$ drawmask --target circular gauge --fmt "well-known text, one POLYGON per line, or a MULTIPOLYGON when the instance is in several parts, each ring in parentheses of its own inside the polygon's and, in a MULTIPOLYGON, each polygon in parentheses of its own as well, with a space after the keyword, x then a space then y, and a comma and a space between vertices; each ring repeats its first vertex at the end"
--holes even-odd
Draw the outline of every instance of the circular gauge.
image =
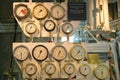
POLYGON ((28 8, 27 5, 23 4, 17 4, 19 5, 15 5, 14 12, 15 16, 19 19, 23 19, 28 17, 29 13, 30 13, 28 8))
POLYGON ((55 65, 51 63, 49 63, 45 65, 45 72, 49 75, 51 75, 55 73, 56 69, 55 65))
POLYGON ((69 75, 72 75, 75 71, 75 66, 71 63, 67 63, 66 65, 65 63, 64 69, 65 73, 69 75))
POLYGON ((25 70, 26 74, 30 75, 31 76, 35 74, 36 74, 37 70, 37 69, 36 65, 32 63, 28 63, 25 67, 25 70))
POLYGON ((82 64, 79 69, 80 73, 85 76, 89 75, 91 71, 91 67, 87 64, 82 64))
POLYGON ((30 53, 27 47, 22 45, 15 47, 13 54, 13 55, 17 60, 22 61, 26 60, 28 57, 30 53))
POLYGON ((38 45, 34 47, 32 53, 33 58, 38 61, 42 61, 46 59, 47 59, 48 55, 48 50, 45 46, 41 45, 38 45))
POLYGON ((40 4, 36 5, 33 9, 33 16, 37 19, 41 19, 39 20, 46 18, 48 14, 48 10, 47 9, 44 5, 40 4))
POLYGON ((69 23, 64 23, 62 26, 62 30, 65 34, 69 34, 72 33, 73 29, 73 25, 69 23))
POLYGON ((54 46, 52 50, 52 56, 55 60, 60 61, 61 61, 66 58, 67 52, 67 50, 65 49, 66 48, 60 45, 56 45, 58 46, 54 46))
POLYGON ((63 18, 64 18, 65 14, 65 10, 64 7, 63 7, 60 5, 54 5, 53 7, 52 5, 51 11, 51 15, 53 18, 54 19, 59 20, 63 18))
POLYGON ((45 21, 44 27, 46 31, 50 32, 54 30, 56 25, 55 26, 55 22, 52 20, 49 20, 45 21))
POLYGON ((80 45, 76 45, 72 47, 70 53, 71 57, 76 60, 78 61, 85 58, 86 50, 80 45))
POLYGON ((102 64, 99 65, 95 68, 94 73, 97 78, 101 80, 103 80, 107 78, 109 74, 109 70, 107 66, 102 64))
POLYGON ((28 23, 25 27, 26 32, 30 34, 34 34, 37 30, 37 26, 33 23, 28 23))

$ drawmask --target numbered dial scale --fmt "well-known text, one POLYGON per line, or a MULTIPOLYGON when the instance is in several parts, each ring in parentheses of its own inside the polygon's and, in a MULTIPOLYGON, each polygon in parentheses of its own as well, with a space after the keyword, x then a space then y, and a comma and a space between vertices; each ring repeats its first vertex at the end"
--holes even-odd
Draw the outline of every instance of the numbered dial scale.
POLYGON ((34 34, 37 30, 37 26, 33 23, 28 23, 25 27, 25 31, 29 34, 34 34))
POLYGON ((101 80, 103 80, 107 78, 109 74, 109 70, 107 66, 102 64, 99 65, 95 68, 94 73, 96 77, 97 78, 101 80))
POLYGON ((22 19, 27 18, 30 12, 27 6, 28 5, 22 4, 17 4, 19 5, 15 5, 14 12, 15 16, 19 19, 22 19))
POLYGON ((42 61, 46 59, 47 59, 48 55, 48 49, 43 45, 38 45, 34 47, 32 53, 33 58, 38 61, 42 61))
POLYGON ((13 54, 13 55, 17 60, 22 61, 26 60, 28 57, 30 53, 27 47, 22 45, 15 47, 13 54))
POLYGON ((62 30, 65 34, 69 34, 73 32, 73 25, 72 24, 67 22, 66 24, 65 22, 62 26, 62 30))
POLYGON ((82 64, 79 69, 80 73, 85 76, 89 75, 91 71, 91 67, 87 64, 82 64))
POLYGON ((72 47, 70 51, 70 54, 72 58, 78 61, 85 58, 86 51, 84 47, 83 49, 83 46, 79 45, 76 45, 72 47))
POLYGON ((31 76, 35 74, 36 74, 37 70, 37 66, 36 65, 32 63, 28 63, 25 67, 25 71, 27 75, 31 76))
POLYGON ((56 45, 58 46, 54 46, 52 50, 52 56, 55 60, 60 61, 64 60, 66 58, 67 54, 67 50, 65 49, 66 48, 60 45, 56 45))
POLYGON ((63 7, 60 5, 54 5, 53 7, 52 5, 51 11, 51 15, 53 18, 54 19, 59 20, 63 18, 64 18, 65 14, 65 10, 64 7, 63 7))
POLYGON ((54 30, 56 26, 55 22, 52 20, 46 20, 44 24, 44 27, 46 31, 50 32, 54 30))
POLYGON ((65 73, 69 75, 72 75, 75 71, 75 66, 71 63, 67 63, 66 65, 65 63, 64 69, 65 73))
POLYGON ((33 16, 37 19, 41 19, 39 20, 46 18, 48 14, 48 10, 47 9, 44 5, 40 4, 37 4, 33 9, 33 16))
POLYGON ((51 63, 47 63, 45 66, 45 72, 49 75, 53 75, 55 73, 56 69, 55 65, 51 63))

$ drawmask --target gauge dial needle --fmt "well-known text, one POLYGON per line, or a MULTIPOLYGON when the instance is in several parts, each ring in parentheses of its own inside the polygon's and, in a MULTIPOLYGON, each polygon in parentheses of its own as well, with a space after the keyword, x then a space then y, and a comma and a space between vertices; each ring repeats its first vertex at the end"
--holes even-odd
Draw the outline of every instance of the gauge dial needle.
POLYGON ((22 58, 22 52, 20 53, 21 55, 21 60, 22 58))
POLYGON ((101 74, 103 78, 103 71, 101 71, 101 74))
POLYGON ((28 71, 28 72, 32 70, 34 68, 31 67, 28 71))
POLYGON ((84 69, 84 73, 86 70, 86 66, 84 69))
POLYGON ((20 15, 20 13, 25 14, 27 13, 26 9, 22 9, 19 13, 20 15))
POLYGON ((48 70, 48 73, 52 68, 51 66, 48 70))
POLYGON ((68 69, 68 72, 71 68, 70 66, 68 69))
POLYGON ((59 56, 61 52, 62 51, 59 51, 57 57, 59 57, 59 56))
POLYGON ((80 53, 80 49, 75 55, 75 57, 80 53))
POLYGON ((43 11, 41 10, 43 9, 39 10, 39 13, 43 11))
POLYGON ((39 58, 42 52, 42 50, 40 50, 38 57, 39 58))

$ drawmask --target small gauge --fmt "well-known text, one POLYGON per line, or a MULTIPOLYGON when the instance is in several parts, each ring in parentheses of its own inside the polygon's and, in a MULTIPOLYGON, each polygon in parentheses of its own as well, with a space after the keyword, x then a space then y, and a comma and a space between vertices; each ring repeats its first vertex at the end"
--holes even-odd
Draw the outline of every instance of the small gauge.
POLYGON ((33 23, 28 23, 25 27, 25 31, 29 34, 34 34, 37 30, 37 26, 33 23))
POLYGON ((31 76, 35 74, 36 74, 37 70, 37 66, 36 65, 32 63, 28 63, 25 67, 25 71, 27 75, 31 76))
POLYGON ((67 50, 65 49, 66 48, 60 45, 56 45, 58 46, 54 46, 52 50, 52 56, 55 60, 60 61, 61 61, 66 58, 67 52, 67 50))
POLYGON ((41 4, 36 5, 33 9, 33 16, 37 19, 41 20, 47 17, 48 13, 48 12, 47 8, 43 5, 41 4))
POLYGON ((30 53, 27 47, 22 45, 15 47, 13 54, 13 55, 17 60, 22 61, 26 60, 28 57, 30 53))
POLYGON ((28 5, 22 4, 17 4, 19 5, 15 5, 14 12, 15 16, 19 19, 22 19, 27 18, 30 12, 27 6, 28 5))
POLYGON ((80 73, 85 76, 89 75, 91 71, 91 67, 87 64, 82 64, 79 69, 80 73))
POLYGON ((97 78, 101 80, 105 80, 108 76, 109 74, 109 70, 107 66, 102 64, 99 65, 95 68, 94 73, 96 77, 97 78))
POLYGON ((63 18, 64 18, 65 14, 65 10, 63 6, 59 5, 54 5, 53 7, 52 5, 51 12, 51 16, 54 18, 52 19, 59 20, 63 18))
POLYGON ((55 25, 56 26, 54 21, 52 20, 46 20, 44 26, 45 30, 49 32, 53 31, 55 29, 55 25))
POLYGON ((70 51, 70 54, 72 58, 78 61, 85 58, 86 50, 83 48, 84 47, 80 45, 76 45, 72 47, 70 51))
POLYGON ((69 75, 72 75, 75 71, 75 66, 71 63, 67 63, 66 65, 65 63, 64 69, 65 73, 69 75))
POLYGON ((62 30, 65 34, 69 34, 73 32, 73 25, 72 24, 67 22, 66 24, 65 22, 62 26, 62 30))
POLYGON ((49 63, 45 65, 45 72, 49 75, 53 75, 55 73, 56 69, 55 65, 51 63, 49 63))
POLYGON ((33 58, 38 61, 42 61, 46 59, 47 59, 48 55, 48 49, 43 45, 38 45, 34 47, 32 53, 33 58))

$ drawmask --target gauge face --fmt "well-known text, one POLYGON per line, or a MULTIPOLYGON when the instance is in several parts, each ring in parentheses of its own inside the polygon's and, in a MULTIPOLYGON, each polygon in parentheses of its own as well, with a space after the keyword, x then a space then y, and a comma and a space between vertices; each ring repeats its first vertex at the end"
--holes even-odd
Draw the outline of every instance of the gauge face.
POLYGON ((46 31, 50 32, 54 30, 56 25, 55 26, 55 22, 52 20, 49 20, 45 21, 44 27, 46 31))
POLYGON ((29 14, 29 10, 27 6, 24 4, 19 4, 15 6, 14 11, 15 15, 18 19, 22 19, 27 18, 29 14))
POLYGON ((42 61, 46 59, 47 59, 48 55, 48 50, 45 46, 41 45, 38 45, 34 47, 32 53, 33 58, 38 61, 42 61))
POLYGON ((16 59, 20 61, 23 61, 27 59, 30 53, 27 47, 22 45, 19 46, 18 46, 14 49, 14 53, 13 54, 16 59))
POLYGON ((87 64, 82 64, 79 69, 81 74, 85 76, 89 75, 91 71, 91 69, 89 65, 87 64))
POLYGON ((37 26, 33 23, 28 23, 25 27, 26 32, 29 34, 34 34, 37 30, 37 26))
POLYGON ((35 74, 36 74, 37 70, 37 69, 36 65, 32 63, 28 63, 25 67, 25 70, 26 74, 30 75, 31 76, 35 74))
POLYGON ((95 68, 94 73, 95 75, 98 79, 103 80, 107 78, 109 74, 109 70, 107 66, 105 65, 99 65, 95 68))
POLYGON ((69 75, 72 75, 75 71, 75 66, 71 63, 67 63, 66 65, 65 63, 64 69, 65 73, 69 75))
POLYGON ((45 72, 49 75, 51 75, 55 73, 56 69, 55 65, 51 63, 49 63, 45 65, 45 72))
POLYGON ((46 7, 41 4, 36 5, 33 9, 33 16, 37 19, 41 19, 39 20, 46 18, 48 14, 48 11, 46 7))
POLYGON ((65 9, 60 5, 54 5, 53 7, 52 5, 51 11, 51 15, 53 18, 54 19, 59 20, 63 18, 64 18, 65 14, 65 9))
POLYGON ((70 53, 72 58, 78 61, 85 58, 86 50, 80 45, 76 45, 72 47, 70 53))
POLYGON ((58 46, 53 47, 52 52, 52 56, 55 60, 60 61, 61 61, 66 58, 67 52, 67 50, 65 49, 66 48, 60 45, 56 45, 58 46))
POLYGON ((62 26, 62 30, 65 34, 69 34, 72 33, 73 29, 73 28, 72 24, 68 23, 64 23, 62 26))

